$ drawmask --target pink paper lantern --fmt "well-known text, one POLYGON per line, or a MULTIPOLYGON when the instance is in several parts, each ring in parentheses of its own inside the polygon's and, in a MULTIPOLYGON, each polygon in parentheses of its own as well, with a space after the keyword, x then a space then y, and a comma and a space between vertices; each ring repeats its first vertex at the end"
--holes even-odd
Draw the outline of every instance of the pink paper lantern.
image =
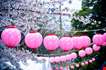
POLYGON ((79 63, 76 63, 75 65, 77 68, 80 67, 79 63))
POLYGON ((95 61, 97 59, 93 58, 92 57, 92 61, 95 61))
POLYGON ((106 33, 104 33, 103 36, 103 41, 104 41, 103 45, 106 46, 106 33))
POLYGON ((83 44, 81 40, 80 41, 80 37, 72 37, 73 44, 73 48, 77 50, 80 50, 82 48, 83 44))
POLYGON ((66 65, 66 70, 68 70, 69 69, 69 65, 67 63, 66 65))
POLYGON ((72 59, 70 54, 68 54, 67 56, 66 54, 66 59, 67 61, 72 59))
POLYGON ((79 56, 82 58, 86 56, 86 52, 84 50, 80 50, 79 52, 79 56))
POLYGON ((87 65, 89 64, 88 61, 83 62, 87 65))
POLYGON ((81 66, 84 66, 86 64, 83 62, 82 61, 81 66))
POLYGON ((45 37, 43 42, 46 49, 52 51, 58 48, 59 46, 59 38, 55 35, 49 35, 45 37))
POLYGON ((59 42, 60 44, 60 48, 65 51, 71 50, 73 47, 73 42, 71 38, 72 37, 62 37, 59 42))
POLYGON ((80 37, 80 41, 81 43, 83 48, 84 48, 88 47, 91 43, 91 39, 87 36, 82 36, 80 37))
POLYGON ((60 62, 60 58, 61 57, 57 56, 55 57, 54 58, 56 63, 59 63, 60 62))
POLYGON ((93 46, 93 50, 96 52, 100 50, 100 46, 97 46, 95 43, 93 46))
POLYGON ((58 66, 56 66, 55 70, 59 70, 58 66))
POLYGON ((89 63, 92 63, 94 61, 90 60, 89 59, 89 63))
POLYGON ((76 59, 77 58, 77 54, 75 53, 71 53, 70 55, 72 59, 76 59))
POLYGON ((55 61, 55 57, 50 57, 50 59, 49 59, 51 63, 54 63, 55 61))
POLYGON ((93 52, 92 48, 89 47, 85 49, 86 54, 89 55, 93 53, 93 52))
POLYGON ((61 62, 65 62, 67 60, 66 56, 60 56, 60 60, 61 62))
POLYGON ((60 70, 64 70, 65 69, 61 66, 60 65, 60 70))
POLYGON ((75 69, 74 65, 70 65, 70 68, 74 70, 75 69))
POLYGON ((40 46, 42 43, 43 38, 41 34, 37 32, 32 32, 28 33, 25 37, 25 43, 29 48, 33 49, 37 49, 39 46, 40 48, 40 46))
POLYGON ((103 39, 103 35, 101 34, 97 34, 93 36, 93 43, 97 45, 103 45, 104 41, 103 39))
POLYGON ((16 47, 20 42, 21 38, 21 32, 15 27, 10 27, 6 29, 2 32, 1 36, 2 40, 7 47, 12 48, 16 47))

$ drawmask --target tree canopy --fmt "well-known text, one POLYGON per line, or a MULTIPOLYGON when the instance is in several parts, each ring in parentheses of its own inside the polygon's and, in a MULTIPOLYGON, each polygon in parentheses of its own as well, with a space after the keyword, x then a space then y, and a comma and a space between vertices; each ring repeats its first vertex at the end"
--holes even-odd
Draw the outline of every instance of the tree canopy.
POLYGON ((74 14, 75 18, 72 19, 72 24, 73 28, 75 28, 77 30, 88 30, 97 29, 101 29, 106 27, 106 23, 105 25, 106 21, 106 15, 105 2, 102 0, 83 0, 82 3, 82 9, 78 12, 74 14))

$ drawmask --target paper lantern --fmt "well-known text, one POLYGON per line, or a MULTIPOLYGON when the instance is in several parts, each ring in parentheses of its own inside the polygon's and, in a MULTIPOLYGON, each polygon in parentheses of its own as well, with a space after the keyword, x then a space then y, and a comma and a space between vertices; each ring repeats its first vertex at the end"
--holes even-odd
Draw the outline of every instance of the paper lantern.
POLYGON ((101 34, 97 34, 93 36, 93 43, 97 45, 103 45, 104 41, 103 39, 103 35, 101 34))
POLYGON ((74 65, 70 65, 70 68, 74 70, 75 69, 74 65))
POLYGON ((97 52, 98 51, 100 50, 100 46, 97 46, 95 43, 93 46, 93 50, 97 52))
POLYGON ((93 53, 93 52, 92 48, 89 47, 85 49, 86 54, 89 55, 93 53))
POLYGON ((88 61, 83 62, 87 65, 88 65, 88 61))
POLYGON ((71 50, 73 47, 73 42, 71 38, 72 37, 63 37, 61 38, 59 44, 60 42, 60 48, 65 51, 71 50))
POLYGON ((64 70, 65 69, 61 66, 60 65, 60 70, 64 70))
POLYGON ((32 32, 28 33, 25 37, 25 43, 29 48, 33 49, 37 49, 39 46, 40 48, 40 46, 42 43, 43 38, 41 34, 38 32, 32 32))
POLYGON ((43 42, 46 49, 50 51, 52 51, 58 48, 59 46, 59 38, 55 35, 49 35, 45 37, 43 42))
POLYGON ((50 59, 49 59, 51 63, 54 63, 55 61, 55 57, 50 57, 50 59))
POLYGON ((56 63, 59 63, 60 62, 60 58, 61 57, 57 56, 55 57, 54 58, 56 63))
POLYGON ((65 62, 67 60, 66 56, 60 56, 60 60, 61 62, 65 62))
POLYGON ((86 52, 84 50, 80 50, 79 52, 79 56, 82 58, 86 56, 86 52))
POLYGON ((104 41, 103 45, 106 46, 106 33, 104 33, 103 36, 103 41, 104 41))
POLYGON ((89 59, 89 63, 92 63, 94 61, 90 60, 89 59))
POLYGON ((93 58, 92 57, 92 61, 95 61, 97 59, 93 58))
POLYGON ((80 50, 81 49, 83 45, 81 44, 83 44, 81 40, 80 41, 80 37, 72 37, 73 44, 73 48, 77 50, 80 50))
POLYGON ((70 54, 66 55, 66 60, 71 60, 72 59, 70 54))
POLYGON ((66 61, 64 59, 65 57, 64 56, 60 56, 60 61, 62 62, 66 61))
POLYGON ((58 66, 56 66, 55 70, 59 70, 58 66))
POLYGON ((66 65, 66 70, 68 70, 69 69, 69 65, 67 63, 66 65))
POLYGON ((80 67, 79 63, 76 63, 75 65, 77 68, 80 67))
POLYGON ((83 62, 81 62, 81 66, 84 66, 86 64, 83 62))
POLYGON ((76 59, 77 58, 77 54, 75 53, 71 53, 70 55, 72 59, 76 59))
POLYGON ((91 43, 91 39, 87 36, 82 36, 80 37, 80 41, 81 43, 83 48, 84 48, 88 47, 91 43))
POLYGON ((20 42, 21 38, 21 32, 15 27, 17 26, 13 26, 13 27, 6 28, 5 31, 4 29, 1 35, 2 40, 7 47, 12 48, 16 47, 20 42))

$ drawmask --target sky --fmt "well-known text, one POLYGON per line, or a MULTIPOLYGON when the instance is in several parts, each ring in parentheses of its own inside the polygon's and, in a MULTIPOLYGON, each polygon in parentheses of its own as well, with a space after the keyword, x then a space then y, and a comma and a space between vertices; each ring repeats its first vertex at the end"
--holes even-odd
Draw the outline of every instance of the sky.
POLYGON ((64 3, 64 6, 62 7, 67 7, 71 10, 70 11, 69 13, 72 14, 76 11, 79 11, 81 9, 82 5, 82 1, 80 0, 72 0, 71 4, 67 2, 70 0, 66 0, 64 3))
MULTIPOLYGON (((72 3, 70 4, 66 1, 65 3, 64 1, 64 6, 62 7, 67 7, 71 10, 67 13, 72 14, 73 14, 78 11, 81 10, 82 4, 82 0, 72 0, 72 3)), ((64 20, 63 25, 64 32, 65 31, 70 31, 72 27, 70 23, 71 23, 70 20, 72 17, 69 17, 65 16, 65 18, 64 16, 62 20, 64 20)))

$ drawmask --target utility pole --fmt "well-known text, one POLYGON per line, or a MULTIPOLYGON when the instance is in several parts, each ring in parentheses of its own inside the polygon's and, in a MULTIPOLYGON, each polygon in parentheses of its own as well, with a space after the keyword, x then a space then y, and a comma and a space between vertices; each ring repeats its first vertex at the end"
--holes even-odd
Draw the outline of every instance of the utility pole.
POLYGON ((60 19, 59 17, 60 23, 60 31, 61 37, 63 35, 63 31, 62 24, 62 4, 60 0, 59 2, 60 6, 59 4, 59 9, 60 19))

